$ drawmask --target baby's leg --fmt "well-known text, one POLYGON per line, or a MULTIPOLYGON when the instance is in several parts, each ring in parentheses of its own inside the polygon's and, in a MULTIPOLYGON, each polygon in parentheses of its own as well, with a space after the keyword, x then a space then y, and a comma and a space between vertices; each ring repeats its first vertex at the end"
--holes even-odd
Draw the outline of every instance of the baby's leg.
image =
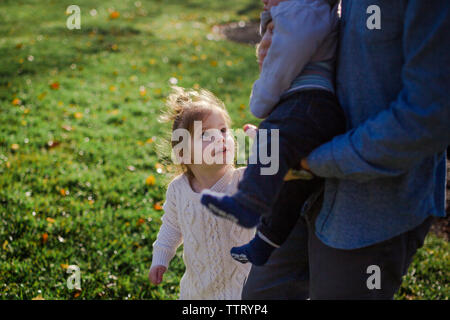
POLYGON ((320 189, 323 182, 322 179, 317 178, 311 181, 299 180, 293 180, 284 183, 277 201, 273 207, 270 215, 263 216, 261 222, 258 227, 258 231, 254 239, 247 244, 239 247, 232 248, 230 252, 233 258, 238 261, 243 263, 250 262, 255 265, 264 265, 267 261, 274 250, 282 245, 286 240, 296 224, 301 212, 304 203, 312 193, 320 189))

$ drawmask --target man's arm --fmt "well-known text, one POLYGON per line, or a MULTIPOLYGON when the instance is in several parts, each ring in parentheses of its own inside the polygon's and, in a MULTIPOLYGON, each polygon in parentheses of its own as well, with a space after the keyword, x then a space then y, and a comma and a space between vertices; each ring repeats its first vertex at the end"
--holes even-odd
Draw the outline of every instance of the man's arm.
POLYGON ((423 1, 419 0, 410 0, 406 8, 403 35, 404 66, 402 70, 403 88, 387 109, 348 132, 317 148, 306 159, 311 170, 318 176, 343 179, 351 179, 363 182, 376 178, 401 175, 427 157, 445 150, 450 141, 450 3, 446 0, 423 1))

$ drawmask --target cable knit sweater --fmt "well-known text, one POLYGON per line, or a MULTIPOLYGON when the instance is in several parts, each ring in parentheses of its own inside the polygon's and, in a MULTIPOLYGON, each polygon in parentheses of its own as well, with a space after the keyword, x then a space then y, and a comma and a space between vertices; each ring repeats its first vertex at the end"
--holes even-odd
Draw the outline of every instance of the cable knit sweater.
MULTIPOLYGON (((152 266, 159 265, 167 266, 175 254, 178 246, 184 244, 183 258, 186 270, 180 282, 180 299, 195 299, 234 300, 241 299, 242 287, 252 264, 242 264, 232 259, 229 252, 233 246, 245 244, 253 238, 255 229, 245 229, 227 220, 215 216, 207 211, 200 203, 200 194, 193 191, 186 175, 180 175, 169 184, 163 209, 162 224, 156 240, 153 245, 153 251, 152 266)), ((244 168, 232 169, 228 171, 210 190, 232 194, 237 191, 237 185, 243 173, 244 168)))

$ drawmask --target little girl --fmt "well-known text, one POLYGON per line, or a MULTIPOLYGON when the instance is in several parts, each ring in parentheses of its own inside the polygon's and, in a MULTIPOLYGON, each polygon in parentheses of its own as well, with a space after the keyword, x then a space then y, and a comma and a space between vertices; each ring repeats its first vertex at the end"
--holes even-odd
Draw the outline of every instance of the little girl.
MULTIPOLYGON (((232 194, 237 191, 237 185, 243 173, 243 169, 236 169, 233 164, 235 145, 233 136, 229 131, 231 121, 223 103, 207 90, 187 91, 179 87, 173 87, 173 93, 169 95, 167 102, 168 112, 163 118, 172 122, 172 136, 181 129, 188 133, 194 148, 190 148, 189 157, 184 154, 181 166, 184 173, 178 176, 169 184, 163 209, 162 224, 156 240, 153 245, 153 256, 149 276, 151 282, 155 284, 161 283, 163 276, 180 243, 184 243, 183 258, 186 270, 180 282, 180 299, 240 299, 243 285, 250 269, 250 265, 244 265, 232 259, 229 252, 232 247, 250 240, 254 235, 254 229, 245 229, 231 222, 209 214, 200 202, 200 192, 205 189, 210 189, 221 193, 232 194), (195 144, 201 145, 201 161, 194 161, 195 144), (220 133, 212 142, 204 138, 212 129, 220 133), (223 160, 209 164, 205 160, 208 156, 223 160), (196 121, 201 121, 201 131, 195 130, 196 121), (214 148, 212 144, 221 145, 220 149, 214 148)), ((175 152, 177 141, 172 141, 172 148, 175 152)))

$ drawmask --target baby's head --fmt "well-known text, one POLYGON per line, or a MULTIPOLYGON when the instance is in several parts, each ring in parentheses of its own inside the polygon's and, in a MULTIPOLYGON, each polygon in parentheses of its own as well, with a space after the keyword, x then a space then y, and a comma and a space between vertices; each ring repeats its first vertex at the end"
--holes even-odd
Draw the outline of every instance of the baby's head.
POLYGON ((172 123, 172 160, 181 166, 182 170, 188 174, 192 175, 191 167, 195 166, 200 169, 206 169, 219 168, 225 165, 229 165, 234 163, 234 149, 235 145, 233 136, 230 131, 231 119, 223 103, 209 91, 202 89, 198 91, 194 90, 186 90, 180 87, 173 86, 173 91, 168 97, 166 102, 167 110, 165 114, 160 118, 164 121, 172 123))

